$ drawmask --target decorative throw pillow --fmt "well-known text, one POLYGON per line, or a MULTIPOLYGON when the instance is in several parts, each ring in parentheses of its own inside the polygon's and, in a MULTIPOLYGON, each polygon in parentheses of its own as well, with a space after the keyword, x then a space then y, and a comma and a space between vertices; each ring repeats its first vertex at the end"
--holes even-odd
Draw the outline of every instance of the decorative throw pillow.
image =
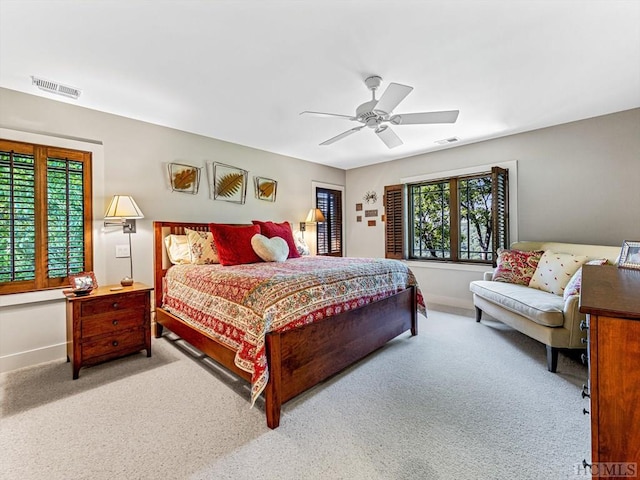
POLYGON ((191 263, 196 264, 214 264, 219 263, 217 248, 212 235, 211 232, 196 231, 191 229, 185 228, 187 236, 190 253, 191 263))
POLYGON ((300 256, 297 250, 289 222, 276 223, 269 221, 265 222, 261 221, 253 220, 252 223, 260 226, 261 234, 268 238, 279 237, 283 238, 287 243, 289 250, 288 258, 299 258, 300 256))
POLYGON ((189 246, 187 235, 181 235, 169 234, 165 239, 165 245, 168 257, 172 264, 187 264, 191 263, 191 252, 189 246))
POLYGON ((530 251, 510 250, 498 249, 497 267, 494 271, 492 279, 495 281, 525 285, 529 285, 530 280, 534 273, 541 257, 544 251, 530 251))
POLYGON ((569 281, 576 271, 588 260, 588 256, 580 256, 562 253, 555 253, 551 251, 545 251, 540 259, 535 272, 529 284, 530 287, 558 295, 563 295, 564 290, 569 281))
POLYGON ((260 228, 258 225, 244 226, 235 226, 224 224, 220 224, 210 223, 209 226, 217 248, 219 261, 222 265, 226 266, 262 262, 261 258, 254 251, 251 244, 251 238, 255 235, 260 233, 260 228))
POLYGON ((297 251, 300 256, 310 255, 310 250, 303 236, 302 232, 298 231, 294 235, 294 239, 297 251))
POLYGON ((286 242, 283 238, 277 236, 270 238, 260 234, 256 234, 251 239, 251 245, 256 254, 265 262, 282 262, 287 259, 289 252, 289 248, 286 242))
MULTIPOLYGON (((579 295, 581 287, 581 283, 582 267, 580 267, 574 274, 569 281, 566 286, 564 290, 563 297, 565 301, 572 295, 579 295)), ((584 263, 587 265, 604 265, 609 261, 606 259, 596 259, 584 263)))

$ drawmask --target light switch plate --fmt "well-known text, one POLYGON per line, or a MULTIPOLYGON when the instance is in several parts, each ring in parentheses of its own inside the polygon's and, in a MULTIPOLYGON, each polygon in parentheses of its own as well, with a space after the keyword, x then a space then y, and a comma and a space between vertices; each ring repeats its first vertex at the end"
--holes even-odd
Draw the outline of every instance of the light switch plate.
POLYGON ((116 245, 116 258, 126 258, 130 257, 130 250, 129 245, 116 245))

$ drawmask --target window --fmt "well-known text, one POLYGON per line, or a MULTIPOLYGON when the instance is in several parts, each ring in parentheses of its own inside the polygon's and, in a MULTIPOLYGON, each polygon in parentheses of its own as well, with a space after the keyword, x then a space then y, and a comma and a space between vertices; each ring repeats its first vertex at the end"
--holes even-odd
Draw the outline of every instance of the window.
POLYGON ((317 223, 317 255, 342 256, 342 201, 341 203, 342 192, 338 190, 316 187, 316 208, 320 209, 325 217, 326 222, 317 223))
POLYGON ((92 238, 91 153, 87 152, 4 140, 0 140, 0 294, 24 292, 66 286, 68 274, 92 270, 92 238))
POLYGON ((385 187, 386 239, 387 258, 405 258, 418 260, 493 263, 496 257, 496 250, 500 247, 508 248, 508 171, 494 166, 489 172, 410 184, 385 187), (404 212, 403 200, 406 196, 408 212, 404 212), (406 251, 402 241, 408 239, 406 251))

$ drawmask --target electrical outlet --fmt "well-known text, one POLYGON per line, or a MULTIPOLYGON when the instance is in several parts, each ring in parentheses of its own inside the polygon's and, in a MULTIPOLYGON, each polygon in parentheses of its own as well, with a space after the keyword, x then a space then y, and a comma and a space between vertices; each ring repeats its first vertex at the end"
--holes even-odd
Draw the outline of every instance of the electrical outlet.
POLYGON ((115 253, 116 258, 126 258, 130 257, 130 250, 129 245, 116 245, 116 255, 115 253))

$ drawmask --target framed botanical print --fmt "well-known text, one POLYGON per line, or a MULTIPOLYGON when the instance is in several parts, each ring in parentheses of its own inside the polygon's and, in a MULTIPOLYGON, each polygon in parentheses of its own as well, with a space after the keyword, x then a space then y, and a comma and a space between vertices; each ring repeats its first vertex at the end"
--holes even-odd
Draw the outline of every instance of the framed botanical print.
POLYGON ((258 176, 254 177, 255 194, 256 198, 262 200, 271 202, 275 202, 276 198, 277 188, 277 181, 270 179, 258 176))

